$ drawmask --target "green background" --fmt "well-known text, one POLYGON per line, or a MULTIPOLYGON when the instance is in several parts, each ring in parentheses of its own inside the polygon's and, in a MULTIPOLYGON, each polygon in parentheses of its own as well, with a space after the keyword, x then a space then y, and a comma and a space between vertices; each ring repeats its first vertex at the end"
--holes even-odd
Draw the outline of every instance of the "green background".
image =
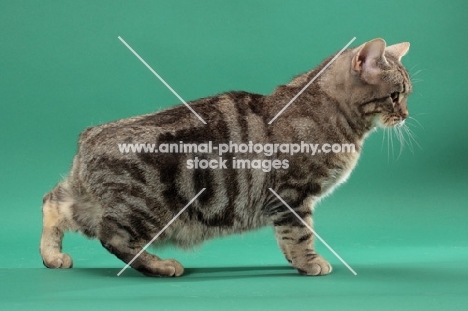
POLYGON ((466 123, 468 113, 466 75, 468 60, 466 56, 467 2, 463 1, 218 1, 3 1, 0 5, 0 97, 1 128, 0 307, 10 309, 107 308, 206 309, 348 309, 365 310, 465 309, 468 301, 467 174, 468 145, 466 123), (315 215, 316 231, 359 273, 355 277, 318 241, 317 248, 334 266, 334 273, 325 277, 304 277, 288 266, 278 248, 270 227, 254 233, 211 241, 193 252, 168 249, 158 253, 162 257, 176 257, 187 269, 182 278, 156 279, 145 277, 128 268, 121 277, 115 276, 124 264, 106 252, 99 243, 70 233, 65 236, 64 249, 73 256, 75 268, 70 270, 50 270, 43 267, 38 250, 41 228, 41 199, 67 172, 76 149, 77 135, 86 127, 121 118, 151 112, 180 103, 119 40, 118 35, 123 38, 187 101, 231 90, 242 90, 267 94, 277 85, 286 83, 295 75, 313 68, 356 36, 355 46, 380 36, 389 44, 411 41, 410 53, 402 60, 414 78, 414 92, 409 101, 410 114, 416 119, 408 122, 420 145, 399 153, 399 144, 393 139, 393 152, 383 131, 374 132, 366 142, 361 160, 348 182, 320 204, 315 215))

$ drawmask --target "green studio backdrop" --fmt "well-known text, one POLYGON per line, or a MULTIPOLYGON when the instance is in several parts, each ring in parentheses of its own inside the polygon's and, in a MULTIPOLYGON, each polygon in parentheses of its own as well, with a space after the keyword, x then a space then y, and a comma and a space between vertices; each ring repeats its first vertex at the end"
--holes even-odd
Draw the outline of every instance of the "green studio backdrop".
POLYGON ((70 1, 31 1, 0 1, 0 99, 1 131, 0 290, 0 306, 8 309, 105 307, 138 308, 154 306, 163 309, 266 309, 305 308, 374 310, 461 309, 468 301, 468 258, 466 197, 468 144, 466 127, 467 103, 466 70, 468 63, 466 56, 467 3, 463 1, 70 1), (63 249, 73 257, 75 268, 70 270, 48 270, 43 267, 38 250, 41 227, 41 198, 67 173, 76 149, 77 136, 84 128, 113 120, 155 111, 181 103, 119 40, 118 35, 125 40, 187 101, 232 90, 239 90, 267 94, 296 75, 314 67, 355 37, 353 47, 380 36, 389 44, 410 41, 411 47, 403 62, 413 77, 414 92, 408 103, 412 118, 408 122, 416 141, 400 150, 400 144, 380 129, 367 140, 358 166, 347 183, 319 204, 315 213, 316 231, 359 273, 355 277, 318 241, 317 248, 335 267, 330 276, 315 278, 299 276, 285 261, 275 242, 271 229, 211 241, 191 253, 169 248, 157 253, 162 257, 175 257, 186 266, 186 275, 180 278, 162 279, 147 278, 130 269, 116 277, 123 264, 103 249, 98 241, 89 241, 77 234, 66 234, 63 249))

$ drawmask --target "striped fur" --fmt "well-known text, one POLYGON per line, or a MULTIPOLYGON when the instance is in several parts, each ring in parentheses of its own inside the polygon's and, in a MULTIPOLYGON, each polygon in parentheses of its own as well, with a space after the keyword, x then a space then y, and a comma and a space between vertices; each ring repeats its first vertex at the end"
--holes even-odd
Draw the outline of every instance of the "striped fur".
MULTIPOLYGON (((43 212, 43 231, 40 250, 45 266, 53 268, 67 268, 72 266, 71 257, 61 252, 63 233, 69 230, 82 232, 86 236, 99 239, 104 247, 127 264, 201 189, 207 188, 180 217, 164 231, 154 245, 170 243, 186 249, 212 238, 252 230, 269 225, 274 227, 279 246, 287 259, 300 273, 308 275, 323 275, 331 272, 331 266, 314 251, 312 233, 267 189, 272 188, 311 226, 314 204, 347 179, 356 164, 366 135, 377 126, 395 126, 407 117, 406 99, 411 89, 409 77, 400 60, 407 50, 407 43, 386 47, 383 39, 375 39, 356 48, 345 51, 271 126, 267 124, 320 70, 331 58, 327 59, 315 69, 296 77, 288 84, 280 86, 268 96, 243 92, 230 92, 190 102, 190 106, 206 121, 206 126, 183 105, 150 114, 117 121, 86 129, 80 136, 78 152, 74 159, 69 176, 44 197, 43 212), (121 154, 117 146, 121 143, 177 143, 181 141, 188 143, 246 143, 250 141, 261 143, 296 143, 302 141, 317 143, 354 143, 357 153, 320 153, 313 156, 309 154, 275 154, 270 158, 262 154, 224 154, 224 158, 289 160, 289 168, 266 172, 256 169, 233 169, 229 164, 227 169, 187 169, 186 161, 196 157, 210 160, 219 158, 218 154, 173 154, 135 153, 121 154)), ((133 268, 149 276, 180 276, 184 268, 174 259, 163 260, 144 251, 132 264, 133 268)))

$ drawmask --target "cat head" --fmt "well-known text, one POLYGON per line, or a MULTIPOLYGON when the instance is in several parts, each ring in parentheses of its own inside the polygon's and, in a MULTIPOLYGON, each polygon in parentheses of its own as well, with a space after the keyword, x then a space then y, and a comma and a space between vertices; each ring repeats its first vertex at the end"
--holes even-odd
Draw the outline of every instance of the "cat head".
POLYGON ((351 67, 351 71, 357 90, 357 102, 359 111, 364 118, 371 122, 371 126, 385 127, 402 126, 409 114, 407 107, 407 99, 412 90, 410 78, 408 73, 401 63, 401 58, 408 52, 410 44, 407 42, 386 46, 386 42, 382 39, 378 38, 370 41, 352 50, 351 67))

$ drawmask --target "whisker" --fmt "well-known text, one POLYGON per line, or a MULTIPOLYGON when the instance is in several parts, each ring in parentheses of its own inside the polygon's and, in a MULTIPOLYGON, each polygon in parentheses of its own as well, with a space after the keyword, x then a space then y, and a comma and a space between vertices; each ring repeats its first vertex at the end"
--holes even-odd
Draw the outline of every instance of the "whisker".
POLYGON ((408 134, 408 130, 406 125, 403 125, 401 129, 401 134, 404 140, 405 145, 409 147, 408 148, 414 156, 414 150, 412 142, 408 134), (405 135, 406 133, 406 137, 405 135))
POLYGON ((389 130, 390 146, 391 146, 392 156, 394 160, 394 154, 393 139, 393 131, 389 130))
MULTIPOLYGON (((418 64, 413 65, 411 68, 410 68, 408 72, 410 73, 411 72, 418 66, 420 65, 418 64)), ((411 74, 410 75, 411 77, 411 74)))
POLYGON ((390 142, 389 133, 389 129, 385 127, 384 129, 387 143, 387 162, 390 163, 390 142))
POLYGON ((382 136, 381 148, 381 152, 383 150, 383 146, 385 141, 386 128, 382 129, 384 130, 384 132, 382 136))
POLYGON ((417 64, 414 65, 410 68, 408 72, 410 72, 417 66, 419 65, 417 64))
POLYGON ((396 136, 400 144, 400 150, 397 159, 398 160, 402 154, 403 150, 404 150, 405 140, 402 134, 401 130, 401 126, 397 126, 395 127, 394 128, 395 136, 396 136))
POLYGON ((427 115, 431 113, 428 112, 422 112, 417 114, 414 116, 427 115))
POLYGON ((407 142, 408 147, 413 155, 414 155, 414 148, 413 143, 411 137, 411 133, 410 133, 408 128, 405 124, 403 127, 404 134, 405 132, 408 137, 407 142))
POLYGON ((382 145, 381 149, 382 151, 383 147, 384 144, 386 140, 387 142, 387 160, 389 163, 389 159, 388 148, 389 148, 388 143, 388 137, 387 128, 385 127, 381 128, 383 129, 382 140, 382 145))
POLYGON ((411 130, 409 127, 406 127, 406 131, 408 136, 411 142, 412 140, 419 148, 419 149, 423 150, 423 149, 417 141, 417 140, 415 139, 419 137, 413 132, 411 130))
POLYGON ((411 79, 420 73, 424 71, 425 70, 419 70, 414 73, 410 74, 410 79, 413 80, 411 79))
MULTIPOLYGON (((418 126, 419 125, 423 130, 424 128, 420 122, 415 118, 410 116, 408 116, 409 120, 410 118, 411 120, 416 122, 418 126)), ((410 122, 409 124, 411 125, 410 122)))

